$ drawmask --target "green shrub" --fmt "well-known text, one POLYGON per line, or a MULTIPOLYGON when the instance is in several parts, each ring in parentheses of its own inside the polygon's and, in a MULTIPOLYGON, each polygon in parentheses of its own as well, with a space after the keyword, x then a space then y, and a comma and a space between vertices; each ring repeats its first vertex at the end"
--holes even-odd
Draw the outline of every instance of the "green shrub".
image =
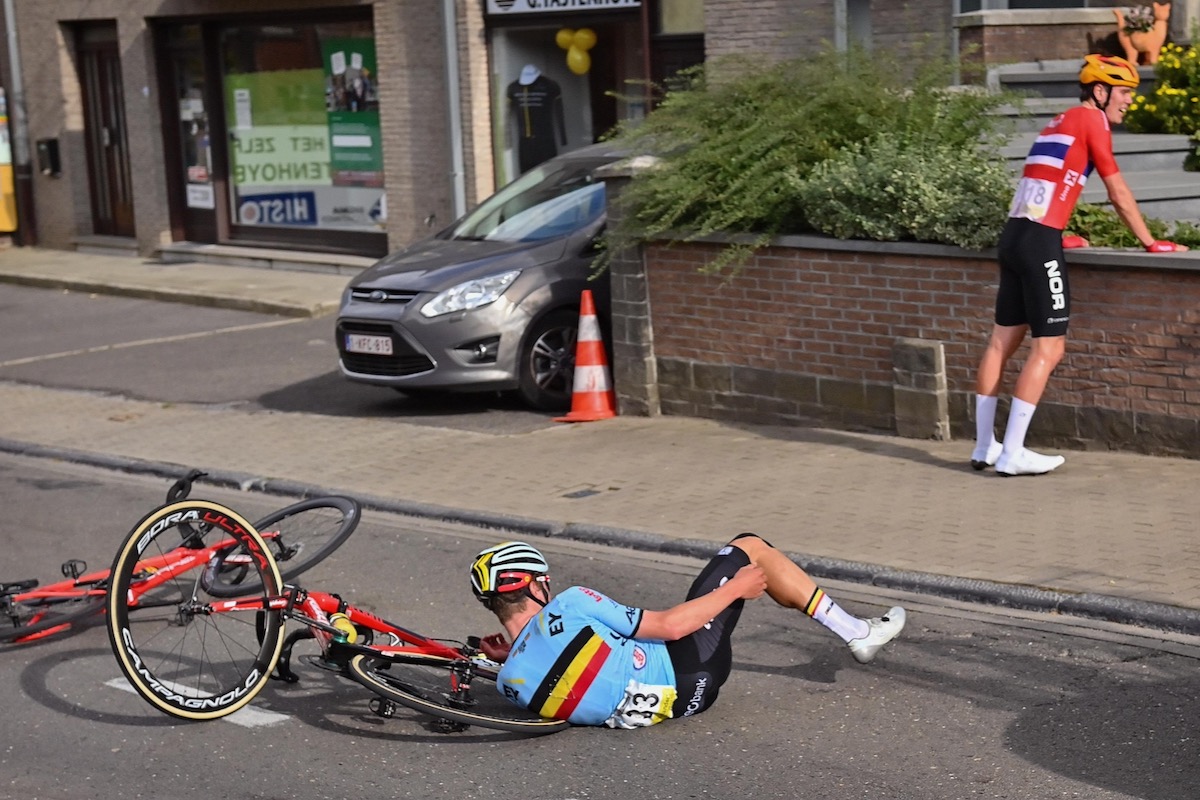
MULTIPOLYGON (((1092 247, 1141 248, 1140 244, 1112 208, 1086 203, 1078 203, 1064 231, 1065 235, 1082 235, 1092 247)), ((1168 223, 1148 216, 1145 220, 1152 236, 1157 239, 1168 239, 1192 246, 1194 241, 1200 240, 1200 233, 1195 226, 1185 222, 1176 223, 1173 231, 1169 231, 1168 223)))
POLYGON ((634 177, 623 197, 627 209, 622 230, 610 233, 609 249, 652 238, 696 238, 714 233, 753 234, 752 243, 730 248, 709 268, 715 271, 741 260, 775 235, 833 229, 833 219, 847 216, 825 208, 827 204, 857 209, 859 234, 879 238, 913 238, 951 243, 993 240, 1004 213, 975 232, 965 230, 994 206, 990 198, 961 201, 973 185, 990 194, 994 182, 991 161, 1001 162, 995 150, 1005 141, 990 110, 1011 101, 1011 96, 972 90, 947 90, 952 65, 930 56, 916 72, 886 53, 839 52, 830 49, 778 64, 752 64, 744 60, 719 60, 689 73, 690 83, 667 94, 662 104, 637 127, 620 130, 617 139, 634 152, 653 152, 662 158, 659 168, 634 177), (826 175, 810 190, 805 185, 817 166, 833 159, 829 168, 845 178, 839 186, 826 175), (910 183, 920 182, 920 193, 888 182, 889 166, 910 183), (914 218, 900 230, 895 221, 906 215, 914 218), (886 163, 898 158, 904 162, 898 167, 886 163))
POLYGON ((840 238, 861 238, 883 240, 909 239, 957 245, 964 248, 981 249, 994 245, 1004 222, 1012 191, 1011 177, 1003 162, 978 159, 962 160, 962 148, 931 141, 905 143, 885 134, 852 146, 817 166, 798 191, 810 222, 818 231, 840 238))

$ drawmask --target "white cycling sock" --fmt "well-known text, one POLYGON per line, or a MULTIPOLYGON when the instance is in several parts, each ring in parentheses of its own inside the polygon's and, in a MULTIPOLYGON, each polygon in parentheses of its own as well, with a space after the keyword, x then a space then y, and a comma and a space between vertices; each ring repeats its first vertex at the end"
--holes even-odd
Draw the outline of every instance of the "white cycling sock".
POLYGON ((1024 448, 1024 443, 1028 428, 1036 409, 1035 405, 1014 397, 1011 406, 1003 442, 1004 450, 1012 455, 1024 448))
POLYGON ((846 642, 864 637, 869 633, 870 629, 866 620, 853 616, 841 608, 818 587, 804 609, 807 614, 836 634, 846 642))
POLYGON ((972 456, 973 461, 985 461, 990 450, 996 441, 994 434, 995 419, 998 402, 998 398, 994 396, 976 395, 976 444, 972 456))

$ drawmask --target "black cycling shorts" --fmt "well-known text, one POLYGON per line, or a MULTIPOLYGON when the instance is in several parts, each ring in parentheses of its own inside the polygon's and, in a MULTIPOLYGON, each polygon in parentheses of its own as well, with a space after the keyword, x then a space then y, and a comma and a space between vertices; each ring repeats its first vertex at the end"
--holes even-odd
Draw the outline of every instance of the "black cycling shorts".
POLYGON ((995 323, 1002 326, 1028 325, 1033 338, 1066 335, 1070 312, 1070 297, 1067 267, 1063 252, 1061 231, 1026 219, 1010 218, 1002 232, 999 243, 1000 278, 995 307, 995 323))
MULTIPOLYGON (((676 675, 677 697, 672 709, 672 718, 680 718, 697 714, 707 709, 716 699, 720 688, 728 678, 732 669, 731 635, 738 621, 745 601, 739 599, 725 609, 706 625, 684 638, 666 643, 676 675)), ((731 543, 723 547, 706 566, 691 586, 687 596, 688 600, 708 594, 730 579, 743 567, 752 563, 743 550, 731 543)), ((734 542, 741 538, 756 534, 745 533, 735 537, 734 542)))

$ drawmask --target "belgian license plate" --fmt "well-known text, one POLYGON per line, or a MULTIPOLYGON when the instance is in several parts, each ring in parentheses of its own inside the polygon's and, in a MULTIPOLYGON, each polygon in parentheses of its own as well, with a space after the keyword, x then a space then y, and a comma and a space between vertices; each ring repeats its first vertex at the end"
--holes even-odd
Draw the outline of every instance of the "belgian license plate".
POLYGON ((387 336, 382 336, 351 334, 346 334, 345 346, 347 352, 381 355, 393 355, 393 347, 391 338, 387 336))

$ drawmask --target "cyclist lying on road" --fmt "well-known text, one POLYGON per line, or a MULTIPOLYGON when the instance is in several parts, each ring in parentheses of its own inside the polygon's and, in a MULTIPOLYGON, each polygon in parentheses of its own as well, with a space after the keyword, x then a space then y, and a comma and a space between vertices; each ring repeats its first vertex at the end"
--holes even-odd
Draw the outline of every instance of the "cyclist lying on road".
POLYGON ((496 685, 509 700, 546 718, 565 719, 575 724, 633 728, 700 713, 712 705, 732 669, 731 636, 745 601, 766 593, 781 606, 803 610, 843 639, 858 662, 866 664, 905 627, 905 610, 895 606, 882 618, 862 619, 846 612, 828 597, 800 567, 758 536, 744 532, 720 550, 695 580, 685 602, 662 612, 622 605, 594 590, 575 585, 551 599, 547 563, 540 552, 524 542, 506 542, 478 553, 472 566, 471 581, 475 596, 498 617, 507 632, 484 637, 480 646, 488 657, 503 663, 496 685))

